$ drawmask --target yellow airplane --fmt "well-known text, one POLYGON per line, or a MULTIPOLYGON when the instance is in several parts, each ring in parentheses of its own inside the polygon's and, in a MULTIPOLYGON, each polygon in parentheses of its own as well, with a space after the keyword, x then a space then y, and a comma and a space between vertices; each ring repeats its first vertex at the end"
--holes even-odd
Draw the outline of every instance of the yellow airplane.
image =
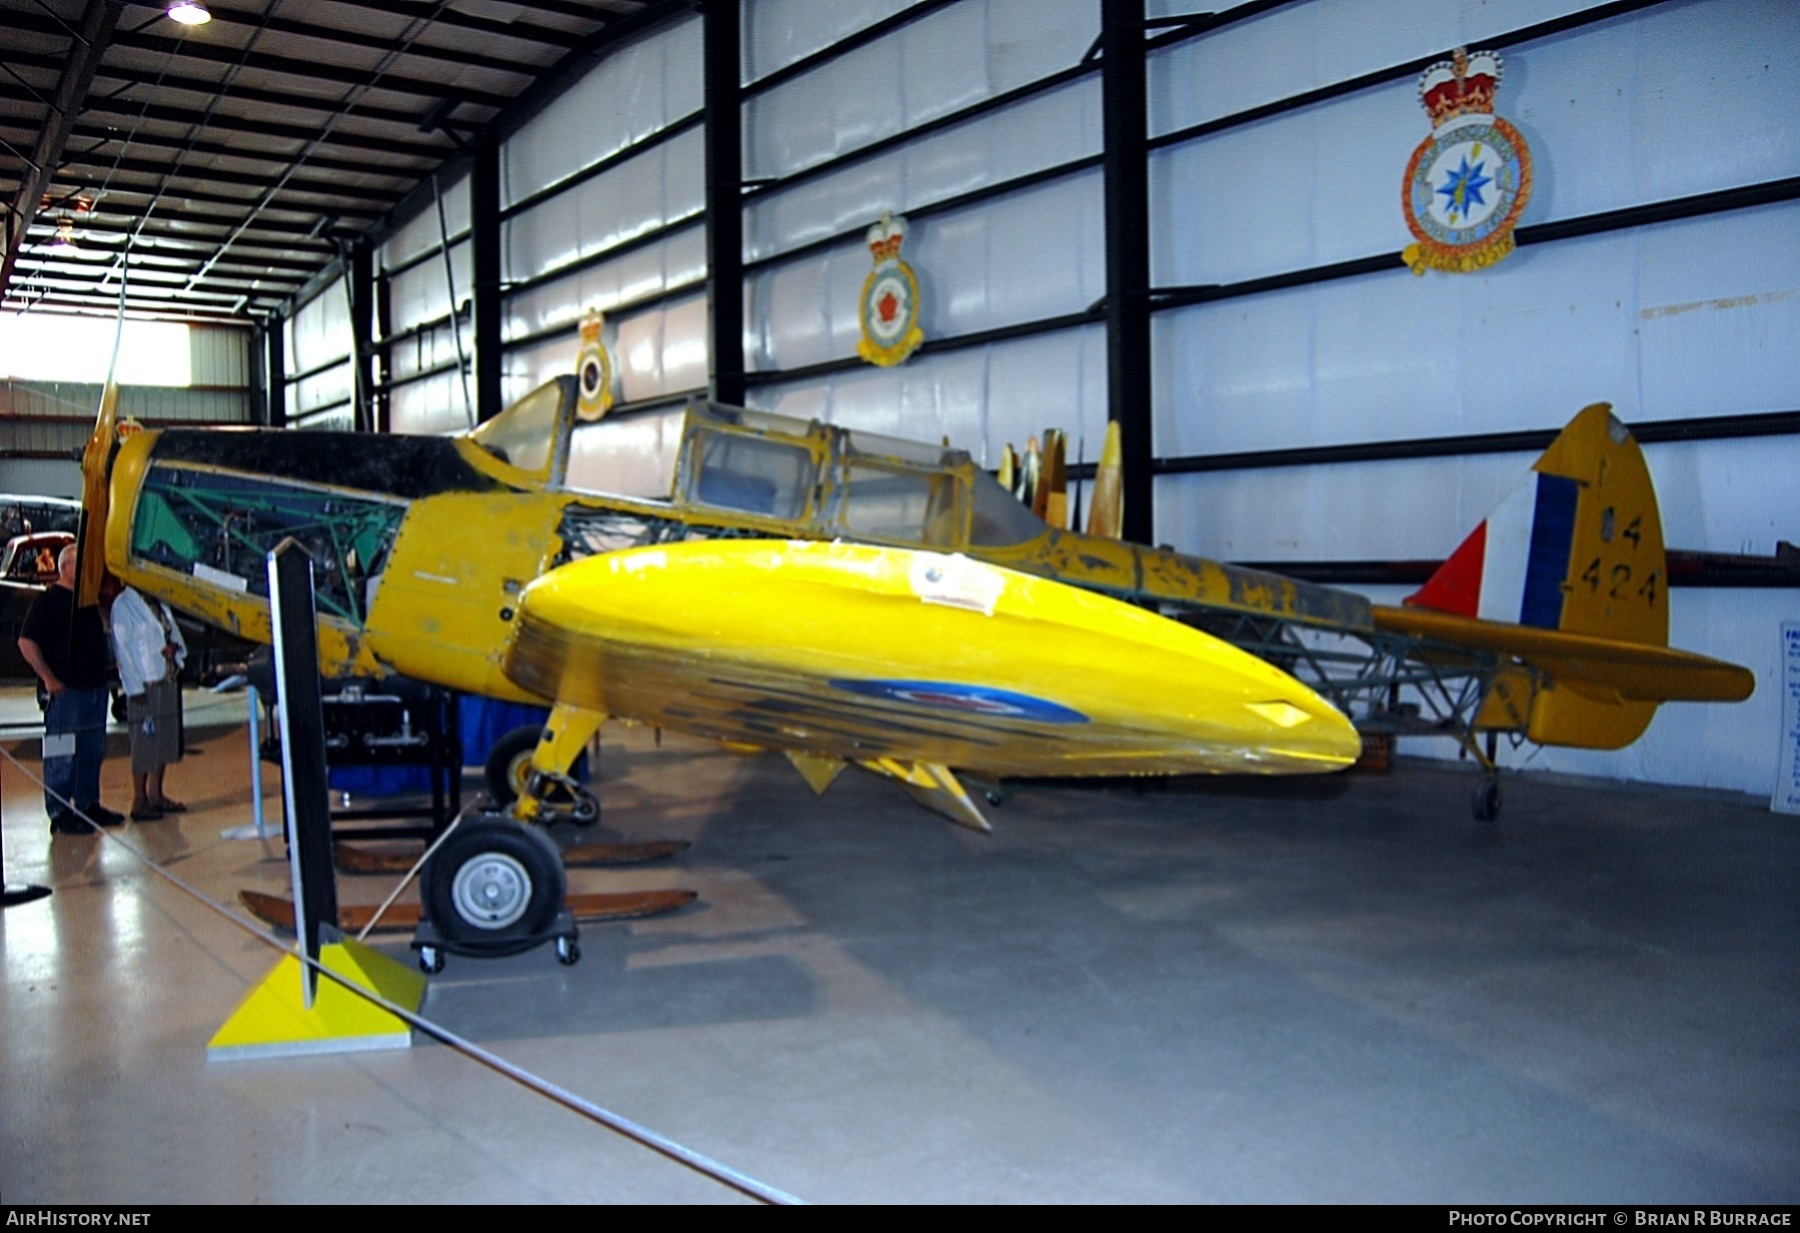
MULTIPOLYGON (((574 375, 545 384, 475 431, 453 438, 242 430, 146 430, 119 442, 105 407, 86 456, 88 540, 125 582, 240 636, 270 641, 265 555, 284 539, 298 540, 314 562, 322 671, 331 676, 404 674, 477 695, 550 705, 552 717, 507 761, 518 819, 538 819, 587 742, 610 717, 783 753, 819 793, 850 763, 891 777, 929 807, 974 828, 988 825, 961 778, 1326 772, 1351 764, 1365 732, 1450 733, 1491 770, 1479 734, 1608 749, 1636 740, 1660 701, 1744 699, 1754 679, 1739 666, 1669 649, 1663 549, 1653 490, 1637 444, 1602 404, 1579 414, 1518 489, 1406 607, 1381 607, 1347 591, 1046 525, 960 451, 714 404, 589 419, 574 375)), ((425 900, 455 909, 454 870, 427 871, 425 900)), ((495 822, 487 835, 509 860, 533 858, 495 822)), ((1477 816, 1493 816, 1499 792, 1490 775, 1477 798, 1477 816)), ((459 927, 478 940, 493 923, 473 910, 459 927)))

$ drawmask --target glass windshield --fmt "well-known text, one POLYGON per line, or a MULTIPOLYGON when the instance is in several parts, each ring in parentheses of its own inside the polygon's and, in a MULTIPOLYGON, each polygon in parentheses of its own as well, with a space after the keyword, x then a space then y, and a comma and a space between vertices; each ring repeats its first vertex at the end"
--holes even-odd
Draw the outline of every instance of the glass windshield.
POLYGON ((601 422, 578 426, 572 435, 565 485, 569 489, 667 501, 672 495, 686 415, 684 407, 619 416, 609 416, 601 422))
POLYGON ((859 461, 845 467, 837 495, 839 521, 851 536, 943 547, 954 546, 956 539, 956 476, 948 474, 888 467, 859 461))
POLYGON ((804 516, 816 474, 812 456, 803 446, 703 429, 693 435, 696 446, 690 457, 696 475, 689 481, 688 498, 697 504, 790 520, 804 516))
POLYGON ((473 430, 469 437, 499 460, 529 473, 542 473, 549 467, 554 451, 559 412, 565 392, 561 382, 551 382, 530 393, 493 419, 473 430))
POLYGON ((969 539, 971 544, 996 547, 1021 543, 1045 533, 1046 525, 1018 500, 1004 489, 993 476, 978 470, 973 477, 973 508, 969 539))

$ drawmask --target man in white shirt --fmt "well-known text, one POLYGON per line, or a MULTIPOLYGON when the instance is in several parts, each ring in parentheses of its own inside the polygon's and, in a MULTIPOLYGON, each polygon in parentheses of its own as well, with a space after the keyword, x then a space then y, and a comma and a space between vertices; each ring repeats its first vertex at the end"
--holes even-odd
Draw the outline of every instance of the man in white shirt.
POLYGON ((184 638, 167 605, 127 587, 112 608, 112 631, 121 682, 126 692, 134 790, 131 818, 138 822, 154 821, 170 813, 185 813, 187 806, 166 796, 163 790, 167 764, 181 759, 178 674, 187 654, 184 638))

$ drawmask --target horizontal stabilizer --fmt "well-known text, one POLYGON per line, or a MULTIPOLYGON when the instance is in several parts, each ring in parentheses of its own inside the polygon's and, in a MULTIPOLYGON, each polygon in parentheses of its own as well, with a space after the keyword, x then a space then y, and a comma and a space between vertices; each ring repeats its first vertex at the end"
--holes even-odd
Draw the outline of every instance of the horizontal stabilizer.
POLYGON ((1377 628, 1459 647, 1509 654, 1563 683, 1611 695, 1617 701, 1657 701, 1736 702, 1748 698, 1754 690, 1754 674, 1741 666, 1688 652, 1594 636, 1485 621, 1421 609, 1376 606, 1374 613, 1377 628))

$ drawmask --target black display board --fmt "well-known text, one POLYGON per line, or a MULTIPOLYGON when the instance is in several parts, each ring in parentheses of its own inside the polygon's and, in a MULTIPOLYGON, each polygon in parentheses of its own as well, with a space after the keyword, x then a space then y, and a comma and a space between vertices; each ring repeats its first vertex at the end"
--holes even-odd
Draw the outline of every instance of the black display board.
POLYGON ((311 558, 297 542, 290 539, 277 546, 266 558, 272 607, 277 696, 281 717, 283 788, 296 917, 296 932, 302 955, 309 961, 305 969, 305 1003, 310 1009, 317 987, 316 963, 326 923, 335 931, 338 915, 332 859, 332 846, 316 626, 316 609, 311 558))

